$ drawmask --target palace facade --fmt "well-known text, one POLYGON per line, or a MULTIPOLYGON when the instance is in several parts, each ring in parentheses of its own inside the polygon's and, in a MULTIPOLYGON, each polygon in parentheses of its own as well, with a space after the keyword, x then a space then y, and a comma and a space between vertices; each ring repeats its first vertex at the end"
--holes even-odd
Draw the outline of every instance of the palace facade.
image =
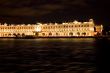
POLYGON ((100 34, 102 34, 103 26, 101 25, 95 25, 93 19, 91 19, 87 22, 79 22, 77 21, 65 23, 57 24, 59 23, 51 23, 41 24, 43 23, 31 24, 26 25, 24 24, 17 24, 19 25, 9 24, 11 25, 4 23, 6 24, 1 24, 0 27, 0 37, 18 37, 31 36, 46 37, 63 37, 67 36, 65 37, 74 36, 94 36, 98 34, 102 35, 100 34))
POLYGON ((13 24, 9 25, 5 23, 4 25, 0 25, 0 37, 22 37, 26 35, 36 35, 32 32, 35 31, 36 25, 32 25, 34 24, 30 25, 31 24, 25 25, 24 24, 20 25, 21 24, 15 25, 13 24))

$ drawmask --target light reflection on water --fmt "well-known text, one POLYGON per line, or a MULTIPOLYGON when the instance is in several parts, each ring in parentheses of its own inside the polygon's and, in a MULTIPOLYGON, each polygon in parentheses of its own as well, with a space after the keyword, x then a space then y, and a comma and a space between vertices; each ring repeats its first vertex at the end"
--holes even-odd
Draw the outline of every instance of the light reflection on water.
POLYGON ((49 39, 45 38, 44 39, 40 38, 42 39, 0 39, 0 72, 7 73, 11 72, 12 73, 19 73, 17 72, 26 73, 62 73, 94 73, 96 70, 96 51, 98 48, 100 44, 96 44, 98 43, 96 39, 92 38, 53 38, 49 39))

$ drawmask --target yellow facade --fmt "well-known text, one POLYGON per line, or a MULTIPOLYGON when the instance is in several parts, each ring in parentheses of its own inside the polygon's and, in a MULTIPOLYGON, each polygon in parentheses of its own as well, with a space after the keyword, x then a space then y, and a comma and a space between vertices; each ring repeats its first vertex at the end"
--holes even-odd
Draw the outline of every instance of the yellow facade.
MULTIPOLYGON (((94 29, 95 25, 92 19, 90 19, 89 22, 80 22, 76 21, 72 22, 59 24, 55 23, 56 24, 51 23, 47 24, 41 24, 39 25, 41 29, 41 31, 39 31, 39 36, 44 37, 52 37, 52 36, 56 37, 60 37, 61 35, 61 37, 66 36, 66 37, 71 36, 94 36, 94 32, 95 34, 94 29)), ((102 31, 101 29, 100 31, 102 31)))
POLYGON ((72 36, 92 36, 96 35, 96 32, 98 32, 102 33, 102 29, 103 29, 102 25, 100 26, 95 26, 95 25, 92 19, 91 19, 87 22, 79 22, 77 21, 65 23, 57 24, 59 23, 53 23, 43 24, 39 23, 35 24, 27 24, 29 25, 21 24, 15 25, 13 24, 9 25, 5 23, 6 24, 0 25, 0 37, 14 37, 19 36, 17 37, 30 36, 30 35, 33 36, 48 37, 63 37, 67 36, 65 37, 72 36), (97 31, 94 31, 94 27, 96 27, 97 31), (100 31, 99 29, 100 27, 100 31))
POLYGON ((97 25, 96 24, 95 29, 96 34, 94 35, 102 35, 103 26, 101 25, 97 25))
POLYGON ((4 25, 0 25, 0 37, 17 37, 15 36, 22 37, 28 35, 34 35, 34 33, 32 32, 34 32, 36 27, 35 26, 37 25, 29 25, 31 24, 25 25, 24 24, 18 25, 12 25, 14 24, 8 25, 5 23, 4 25))

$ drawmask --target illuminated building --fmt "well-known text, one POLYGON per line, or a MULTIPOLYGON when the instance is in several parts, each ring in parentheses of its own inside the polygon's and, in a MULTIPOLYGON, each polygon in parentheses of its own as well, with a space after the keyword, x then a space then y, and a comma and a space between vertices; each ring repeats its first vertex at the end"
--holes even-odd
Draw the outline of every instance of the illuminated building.
POLYGON ((17 37, 32 36, 47 37, 63 37, 67 36, 65 37, 72 36, 94 36, 98 33, 102 33, 103 27, 102 25, 98 25, 98 26, 95 25, 93 20, 91 19, 90 18, 89 22, 79 22, 77 21, 65 23, 57 24, 59 23, 51 23, 43 24, 39 23, 35 24, 27 24, 29 25, 22 24, 16 25, 12 24, 10 25, 6 24, 6 23, 2 25, 0 25, 0 37, 17 37), (96 30, 93 29, 96 28, 96 30))
POLYGON ((19 25, 21 24, 17 25, 13 25, 15 24, 8 25, 5 23, 4 25, 0 25, 0 37, 22 37, 28 35, 34 35, 33 31, 35 31, 36 26, 34 25, 29 25, 31 24, 25 25, 23 24, 19 25))
POLYGON ((102 35, 103 26, 101 25, 95 25, 95 32, 94 36, 95 34, 98 35, 102 35))
POLYGON ((42 24, 38 25, 41 26, 39 28, 41 29, 38 33, 39 36, 44 37, 54 37, 52 36, 57 37, 63 37, 67 36, 65 37, 72 36, 95 36, 98 32, 102 33, 103 28, 102 25, 96 26, 95 25, 93 19, 90 19, 89 22, 80 22, 76 21, 72 22, 59 24, 55 23, 56 24, 51 23, 47 24, 42 24), (97 31, 95 33, 94 27, 95 29, 95 26, 97 31), (99 29, 100 27, 100 31, 99 29))

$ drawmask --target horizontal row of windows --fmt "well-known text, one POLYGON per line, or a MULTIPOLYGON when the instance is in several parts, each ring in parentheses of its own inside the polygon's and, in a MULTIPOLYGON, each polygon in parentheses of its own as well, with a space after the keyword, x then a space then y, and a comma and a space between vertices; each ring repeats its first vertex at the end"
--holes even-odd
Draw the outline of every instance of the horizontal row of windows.
POLYGON ((31 29, 29 30, 23 30, 25 29, 21 30, 13 30, 3 29, 5 30, 0 30, 1 31, 36 31, 31 29))
POLYGON ((0 31, 0 35, 2 32, 4 33, 15 32, 23 32, 27 33, 28 32, 33 33, 33 31, 4 31, 0 31))
POLYGON ((12 36, 13 37, 17 35, 22 36, 29 35, 33 35, 33 33, 4 33, 0 34, 0 36, 5 37, 11 37, 12 36))
POLYGON ((75 25, 67 26, 69 25, 66 25, 62 26, 44 26, 41 28, 45 29, 58 28, 67 28, 80 27, 89 27, 89 25, 75 25))
POLYGON ((34 27, 0 27, 0 29, 34 29, 34 27))
POLYGON ((81 32, 76 32, 64 33, 55 33, 49 32, 51 33, 42 33, 42 36, 62 36, 66 35, 67 36, 71 36, 82 35, 82 36, 89 35, 89 33, 85 32, 83 32, 79 33, 81 32))
POLYGON ((75 29, 45 29, 41 31, 68 31, 75 30, 73 31, 78 30, 82 30, 80 31, 85 30, 86 30, 86 31, 90 29, 88 28, 79 28, 75 29))

